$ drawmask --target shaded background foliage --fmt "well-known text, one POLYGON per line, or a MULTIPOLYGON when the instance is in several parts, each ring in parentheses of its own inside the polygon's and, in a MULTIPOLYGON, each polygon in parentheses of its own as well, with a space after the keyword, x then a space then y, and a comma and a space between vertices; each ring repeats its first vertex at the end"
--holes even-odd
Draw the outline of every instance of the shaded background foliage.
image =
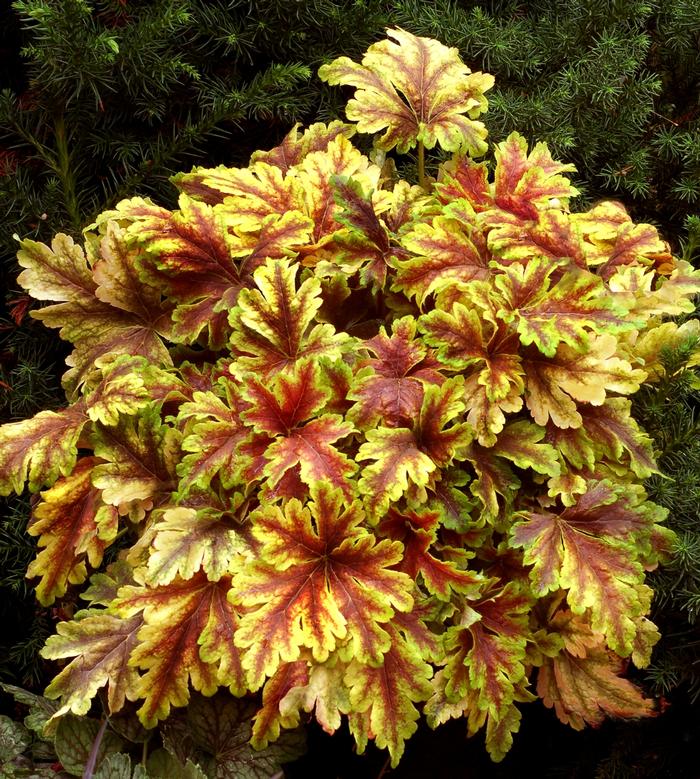
MULTIPOLYGON (((352 0, 19 0, 0 5, 0 273, 0 289, 6 290, 0 307, 0 417, 4 422, 61 406, 60 376, 66 352, 54 335, 27 316, 29 301, 16 286, 15 234, 47 241, 60 230, 77 236, 96 214, 131 194, 149 195, 172 208, 174 193, 167 177, 195 165, 246 165, 251 151, 275 145, 293 124, 341 117, 347 95, 320 82, 314 75, 319 65, 342 54, 356 59, 392 25, 456 46, 467 65, 496 75, 486 122, 492 142, 517 129, 531 140, 546 140, 556 156, 577 165, 578 209, 602 197, 623 199, 635 220, 655 223, 677 251, 693 260, 700 248, 700 160, 700 0, 584 0, 556 1, 352 0)), ((700 455, 696 390, 682 369, 684 354, 668 354, 668 381, 639 395, 636 412, 656 441, 661 469, 673 478, 655 477, 648 485, 652 498, 671 510, 669 523, 680 534, 676 555, 670 566, 654 574, 658 621, 665 636, 645 677, 653 693, 669 695, 675 706, 657 722, 609 727, 576 738, 586 745, 588 773, 549 773, 564 776, 664 776, 663 759, 679 762, 685 749, 663 756, 666 735, 686 740, 700 737, 700 722, 690 706, 700 692, 700 516, 700 455), (628 773, 630 744, 638 742, 640 753, 663 755, 646 763, 661 773, 628 773)), ((0 642, 0 677, 40 689, 44 673, 37 653, 57 616, 38 608, 23 573, 35 551, 24 531, 30 507, 27 500, 1 504, 4 518, 0 531, 0 618, 7 627, 0 642)), ((417 740, 404 762, 419 761, 417 740)), ((554 738, 553 744, 571 744, 569 735, 554 738)))

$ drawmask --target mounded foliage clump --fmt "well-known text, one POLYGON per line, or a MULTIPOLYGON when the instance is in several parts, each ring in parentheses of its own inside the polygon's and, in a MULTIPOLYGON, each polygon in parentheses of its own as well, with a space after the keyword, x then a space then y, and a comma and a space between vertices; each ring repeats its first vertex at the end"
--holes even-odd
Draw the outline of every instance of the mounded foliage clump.
POLYGON ((660 369, 663 348, 687 334, 665 318, 692 311, 700 273, 671 254, 652 226, 633 223, 619 202, 601 202, 584 213, 569 212, 571 166, 555 161, 544 144, 529 146, 516 132, 489 151, 481 116, 493 78, 467 69, 453 49, 395 28, 358 63, 343 57, 320 69, 323 80, 356 88, 347 110, 348 121, 292 129, 279 147, 254 154, 247 168, 198 169, 174 177, 181 196, 176 211, 135 196, 98 217, 79 244, 61 234, 48 245, 23 240, 19 282, 33 298, 50 304, 32 313, 73 345, 63 381, 69 406, 0 428, 0 494, 41 490, 30 527, 42 550, 28 570, 43 605, 79 590, 88 607, 60 624, 42 654, 66 662, 45 693, 60 703, 53 716, 86 715, 102 687, 111 715, 136 701, 142 726, 153 728, 189 702, 192 689, 209 696, 223 688, 238 698, 262 690, 252 729, 252 744, 262 748, 311 715, 332 733, 345 717, 361 752, 372 739, 398 762, 422 712, 431 726, 462 716, 471 734, 485 726, 487 748, 495 761, 504 757, 520 724, 520 705, 538 698, 576 729, 606 718, 653 715, 655 704, 622 674, 629 661, 645 667, 659 632, 648 618, 652 592, 644 578, 667 554, 673 534, 662 525, 666 511, 648 500, 641 482, 657 471, 652 442, 631 415, 631 396, 660 369), (419 184, 397 179, 389 154, 418 148, 419 184), (454 154, 433 182, 422 169, 423 150, 437 145, 454 154), (377 133, 373 155, 363 155, 350 140, 356 132, 377 133))

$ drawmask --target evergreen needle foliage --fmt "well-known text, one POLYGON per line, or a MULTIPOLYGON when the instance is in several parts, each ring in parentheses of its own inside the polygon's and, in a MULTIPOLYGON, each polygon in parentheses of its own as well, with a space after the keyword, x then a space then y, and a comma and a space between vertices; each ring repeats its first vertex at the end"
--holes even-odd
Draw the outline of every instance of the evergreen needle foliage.
POLYGON ((564 4, 550 0, 474 2, 403 0, 397 4, 392 20, 419 35, 440 35, 449 44, 457 47, 466 62, 495 74, 497 86, 490 97, 488 125, 492 139, 499 140, 517 127, 528 138, 546 141, 556 154, 577 165, 578 183, 588 200, 615 194, 633 207, 638 218, 679 228, 685 216, 700 204, 700 60, 697 55, 700 44, 700 7, 696 0, 572 0, 564 4))

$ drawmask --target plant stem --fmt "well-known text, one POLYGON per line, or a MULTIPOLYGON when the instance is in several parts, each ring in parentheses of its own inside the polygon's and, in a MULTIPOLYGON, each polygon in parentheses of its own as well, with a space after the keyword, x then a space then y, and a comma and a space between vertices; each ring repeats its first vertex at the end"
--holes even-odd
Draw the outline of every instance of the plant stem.
POLYGON ((92 779, 97 760, 97 758, 102 741, 107 725, 107 718, 105 717, 102 722, 94 741, 81 779, 92 779))
POLYGON ((377 779, 382 779, 385 775, 390 764, 390 756, 388 756, 385 761, 377 777, 377 779))
POLYGON ((427 189, 427 185, 425 173, 425 150, 423 142, 419 141, 418 144, 418 169, 419 185, 425 190, 427 189))

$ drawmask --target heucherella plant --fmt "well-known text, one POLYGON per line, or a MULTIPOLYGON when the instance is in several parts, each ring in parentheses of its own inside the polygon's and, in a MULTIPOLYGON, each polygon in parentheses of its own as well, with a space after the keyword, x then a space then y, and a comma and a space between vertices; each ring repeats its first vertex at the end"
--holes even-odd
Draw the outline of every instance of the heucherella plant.
POLYGON ((499 761, 511 746, 524 703, 539 698, 575 729, 613 717, 651 716, 655 704, 621 673, 630 660, 643 668, 659 633, 647 617, 652 594, 643 577, 667 554, 673 536, 663 528, 664 511, 649 501, 641 483, 656 470, 652 442, 633 419, 630 398, 656 369, 662 343, 683 337, 669 317, 692 311, 700 273, 671 254, 652 226, 633 223, 620 203, 603 201, 584 213, 569 212, 571 168, 515 133, 494 147, 492 163, 474 159, 487 151, 481 113, 492 77, 468 71, 452 48, 393 29, 389 39, 370 47, 361 65, 343 58, 320 69, 323 79, 358 87, 344 122, 293 129, 277 148, 254 154, 248 168, 197 169, 174 178, 181 197, 174 212, 138 197, 122 202, 86 229, 83 246, 60 234, 50 246, 22 240, 20 284, 35 298, 50 304, 33 313, 73 345, 64 380, 69 406, 0 428, 0 492, 41 491, 29 529, 41 548, 29 571, 43 605, 79 593, 89 606, 58 626, 42 655, 65 663, 45 694, 59 703, 55 716, 87 714, 101 690, 110 716, 136 701, 142 726, 152 729, 197 693, 242 696, 261 691, 251 739, 259 749, 312 715, 331 734, 345 716, 360 752, 373 739, 397 764, 422 712, 431 726, 464 716, 470 735, 485 726, 487 749, 499 761), (376 146, 385 151, 439 146, 455 153, 423 187, 391 178, 350 142, 355 131, 382 132, 376 146))

